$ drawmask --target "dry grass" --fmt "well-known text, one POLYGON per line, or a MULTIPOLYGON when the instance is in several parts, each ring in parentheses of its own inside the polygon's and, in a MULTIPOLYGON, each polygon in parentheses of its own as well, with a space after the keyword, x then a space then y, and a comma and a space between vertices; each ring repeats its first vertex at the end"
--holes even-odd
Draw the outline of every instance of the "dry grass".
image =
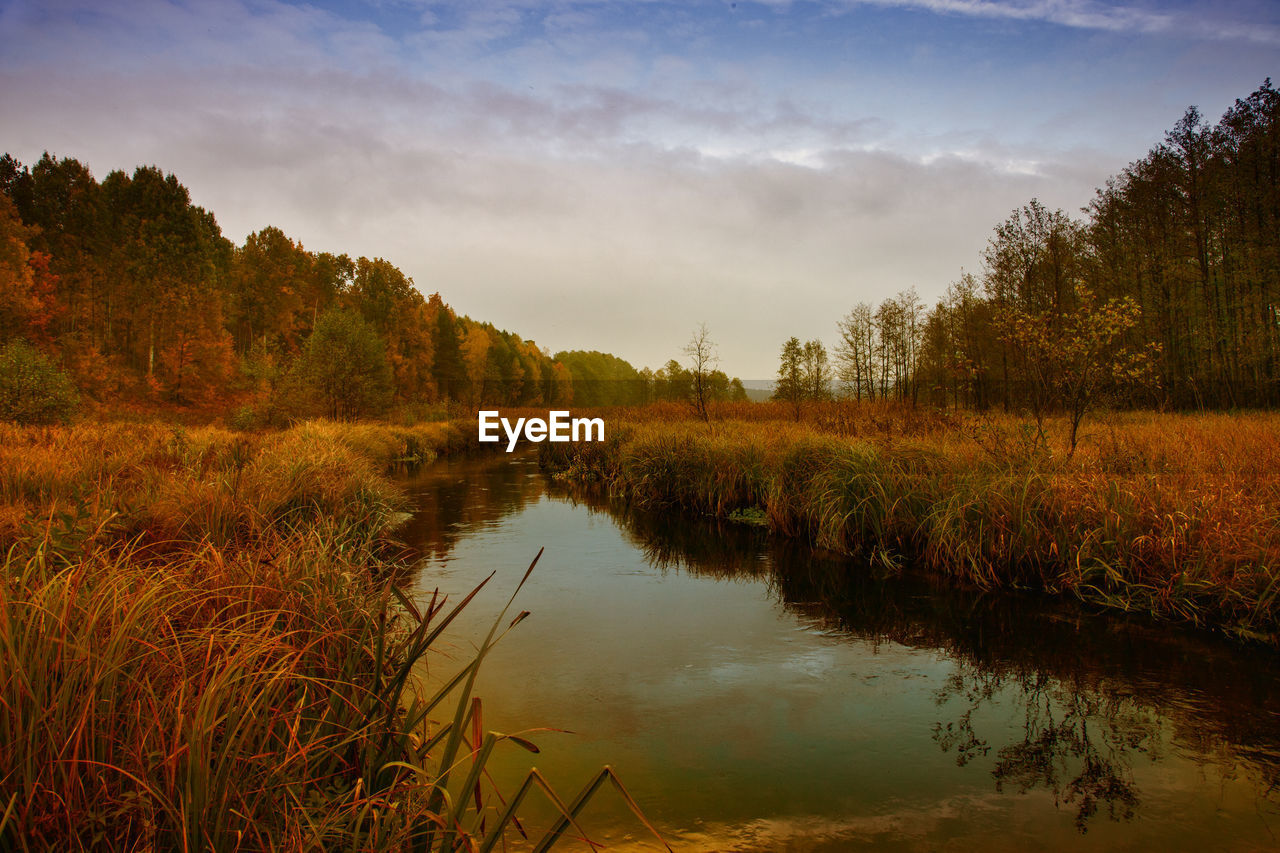
POLYGON ((1226 630, 1237 636, 1276 642, 1280 615, 1280 415, 1267 413, 1194 415, 1124 414, 1091 425, 1074 457, 1056 450, 1065 446, 1065 423, 1049 423, 1048 444, 1038 441, 1033 427, 1014 418, 962 416, 894 404, 829 404, 810 408, 800 424, 784 406, 723 407, 709 425, 696 421, 676 406, 634 411, 610 420, 605 444, 544 445, 543 460, 580 478, 603 480, 641 504, 720 516, 743 510, 763 511, 772 529, 837 551, 867 554, 889 566, 911 561, 935 573, 985 587, 1024 587, 1071 594, 1108 606, 1226 630))
POLYGON ((25 428, 0 423, 0 548, 28 549, 47 538, 46 549, 91 548, 114 541, 141 541, 148 544, 209 541, 214 543, 247 542, 280 524, 320 518, 358 526, 374 537, 395 518, 393 507, 400 497, 381 472, 398 461, 429 461, 439 454, 460 450, 469 438, 457 422, 404 427, 309 422, 280 433, 242 434, 211 426, 189 428, 156 424, 82 424, 71 427, 25 428))
MULTIPOLYGON (((383 535, 401 519, 402 495, 382 474, 398 459, 429 459, 464 446, 468 424, 430 424, 409 428, 316 422, 278 433, 244 435, 217 428, 122 424, 29 429, 0 426, 0 850, 487 850, 504 841, 520 799, 545 784, 534 771, 508 805, 482 786, 486 759, 502 740, 528 747, 526 740, 484 730, 480 701, 471 696, 476 670, 507 621, 501 613, 475 658, 429 696, 415 674, 456 612, 433 600, 425 609, 402 597, 393 582, 401 567, 387 556, 383 535)), ((592 784, 613 778, 606 769, 592 784)))

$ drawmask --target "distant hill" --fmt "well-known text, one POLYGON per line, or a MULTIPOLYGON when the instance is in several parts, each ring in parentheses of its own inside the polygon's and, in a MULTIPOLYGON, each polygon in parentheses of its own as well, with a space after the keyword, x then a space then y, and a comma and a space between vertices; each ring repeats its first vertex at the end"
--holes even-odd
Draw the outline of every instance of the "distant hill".
POLYGON ((747 380, 743 379, 742 383, 750 400, 754 402, 762 402, 767 401, 771 398, 776 384, 776 380, 764 379, 757 379, 747 380))

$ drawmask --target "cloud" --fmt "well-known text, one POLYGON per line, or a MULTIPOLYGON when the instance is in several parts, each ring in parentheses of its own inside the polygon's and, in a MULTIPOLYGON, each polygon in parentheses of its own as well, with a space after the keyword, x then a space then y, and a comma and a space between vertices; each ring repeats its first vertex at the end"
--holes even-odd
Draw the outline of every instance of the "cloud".
MULTIPOLYGON (((767 378, 785 336, 832 337, 835 320, 860 300, 877 301, 913 285, 927 300, 978 258, 992 226, 1033 196, 1072 211, 1088 200, 1094 187, 1142 150, 1083 149, 1054 137, 1013 132, 1045 119, 971 110, 967 93, 891 66, 898 88, 864 93, 866 82, 845 82, 821 60, 818 75, 781 54, 744 53, 732 39, 704 52, 680 50, 699 39, 719 37, 711 23, 668 3, 644 6, 683 28, 678 44, 650 25, 610 17, 613 4, 565 2, 544 15, 545 3, 394 3, 335 11, 268 0, 143 0, 127 6, 18 2, 0 11, 0 107, 7 149, 28 162, 46 149, 85 160, 100 178, 111 169, 154 163, 177 174, 234 240, 274 224, 312 249, 385 257, 460 309, 553 347, 612 350, 638 364, 656 366, 677 353, 697 323, 707 321, 729 372, 767 378), (924 91, 965 106, 965 127, 930 115, 928 132, 903 124, 929 112, 918 103, 924 91)), ((1026 15, 1080 15, 1083 5, 905 1, 916 7, 969 15, 1016 7, 1026 15)), ((1055 92, 1069 111, 1093 107, 1055 92)))
POLYGON ((1267 45, 1280 45, 1280 29, 1269 21, 1245 20, 1222 20, 1220 3, 1215 13, 1214 6, 1171 11, 1168 7, 1113 5, 1087 0, 845 0, 844 7, 872 6, 925 11, 934 13, 981 18, 1044 22, 1073 28, 1121 33, 1159 34, 1188 38, 1249 41, 1267 45))

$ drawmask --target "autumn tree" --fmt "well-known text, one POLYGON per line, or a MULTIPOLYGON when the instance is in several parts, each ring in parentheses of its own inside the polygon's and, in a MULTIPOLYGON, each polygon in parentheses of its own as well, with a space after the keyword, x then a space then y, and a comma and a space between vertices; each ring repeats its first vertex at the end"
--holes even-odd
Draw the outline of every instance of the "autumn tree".
POLYGON ((859 304, 837 323, 839 338, 834 349, 836 377, 845 385, 845 393, 856 399, 867 397, 875 399, 875 383, 873 379, 872 356, 875 346, 873 311, 868 302, 859 304))
POLYGON ((410 278, 386 260, 310 251, 270 225, 252 234, 238 248, 223 238, 212 214, 195 205, 178 178, 155 167, 110 173, 100 184, 79 161, 46 154, 29 169, 8 154, 0 156, 0 335, 28 338, 70 369, 81 388, 102 399, 114 394, 176 402, 210 400, 231 383, 257 397, 252 405, 270 408, 278 386, 311 337, 321 315, 334 306, 363 317, 381 339, 399 401, 469 398, 511 405, 562 404, 573 398, 571 374, 531 341, 454 313, 437 294, 426 300, 410 278))
POLYGON ((330 299, 321 300, 315 286, 315 258, 300 245, 289 238, 278 228, 268 227, 247 236, 243 246, 235 251, 229 283, 231 307, 228 319, 237 352, 245 356, 257 346, 262 353, 277 352, 293 355, 300 349, 301 342, 309 333, 320 310, 328 306, 330 299))
POLYGON ((1076 285, 1073 310, 1054 315, 1044 311, 1034 313, 1012 306, 1004 306, 996 317, 996 327, 1024 366, 1039 437, 1044 440, 1044 415, 1051 409, 1062 409, 1068 416, 1068 457, 1075 452, 1079 427, 1086 413, 1096 406, 1104 389, 1118 384, 1143 380, 1148 376, 1151 351, 1135 351, 1123 345, 1126 334, 1139 323, 1140 309, 1130 297, 1113 298, 1101 303, 1085 285, 1076 285))
POLYGON ((482 326, 475 324, 466 329, 461 337, 460 349, 466 378, 464 397, 469 406, 476 407, 484 397, 490 350, 493 340, 482 326))
POLYGON ((0 194, 0 340, 8 340, 18 337, 27 337, 48 308, 37 289, 36 277, 28 242, 33 230, 23 225, 12 201, 6 196, 0 194))

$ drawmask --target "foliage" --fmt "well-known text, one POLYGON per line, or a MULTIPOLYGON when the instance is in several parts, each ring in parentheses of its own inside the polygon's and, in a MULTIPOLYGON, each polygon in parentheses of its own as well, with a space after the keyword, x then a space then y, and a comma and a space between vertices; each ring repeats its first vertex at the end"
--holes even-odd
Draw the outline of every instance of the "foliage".
POLYGON ((784 344, 780 354, 780 362, 774 391, 772 396, 774 400, 788 402, 793 406, 796 421, 800 418, 801 404, 805 397, 805 389, 803 379, 803 349, 798 337, 792 336, 784 344))
POLYGON ((389 405, 393 391, 391 371, 386 361, 384 344, 373 328, 358 315, 338 309, 330 309, 320 316, 293 369, 291 380, 302 396, 327 417, 334 419, 353 419, 381 412, 389 405))
POLYGON ((596 351, 575 351, 561 351, 555 355, 556 361, 564 365, 570 373, 573 381, 575 405, 588 406, 637 405, 648 402, 649 385, 631 364, 616 356, 596 351))
MULTIPOLYGON (((1033 199, 997 227, 985 254, 982 280, 964 274, 929 314, 916 378, 929 402, 978 407, 1000 405, 1006 412, 1060 410, 1078 419, 1081 401, 1096 395, 1077 395, 1074 402, 1025 359, 1029 338, 1087 339, 1076 317, 1084 291, 1125 318, 1104 348, 1134 355, 1139 376, 1102 360, 1083 371, 1076 352, 1071 373, 1089 385, 1095 379, 1124 379, 1094 388, 1125 404, 1188 408, 1280 405, 1280 294, 1275 283, 1280 280, 1280 170, 1275 169, 1275 152, 1280 141, 1280 95, 1269 80, 1209 126, 1193 106, 1149 153, 1106 182, 1080 222, 1033 199), (1009 334, 1011 317, 1035 318, 1040 330, 1009 334)), ((840 327, 853 354, 863 360, 847 376, 860 390, 866 386, 867 316, 862 311, 840 327)))
POLYGON ((819 339, 802 343, 793 335, 784 345, 780 355, 780 364, 772 400, 788 402, 792 408, 795 420, 800 421, 803 403, 824 401, 830 397, 830 369, 826 349, 819 339))
POLYGON ((997 309, 994 325, 1009 344, 1022 368, 1039 434, 1043 437, 1043 422, 1050 408, 1066 412, 1069 424, 1068 455, 1075 452, 1080 424, 1087 411, 1096 405, 1102 389, 1127 384, 1141 384, 1150 374, 1152 350, 1158 355, 1159 346, 1153 345, 1145 352, 1135 352, 1123 344, 1127 333, 1138 324, 1140 312, 1132 298, 1111 299, 1101 305, 1091 290, 1082 285, 1076 285, 1073 309, 1057 317, 1047 312, 1032 314, 1015 307, 997 309))
POLYGON ((446 401, 508 405, 567 403, 573 397, 568 374, 529 340, 455 314, 437 293, 426 299, 407 275, 386 260, 311 252, 272 225, 249 235, 241 247, 226 241, 211 213, 193 204, 186 188, 173 176, 153 167, 111 172, 99 183, 80 161, 45 155, 29 168, 7 155, 0 158, 0 335, 25 337, 58 356, 80 386, 102 400, 216 406, 241 390, 239 377, 248 375, 253 405, 265 423, 277 421, 276 379, 301 356, 323 313, 340 308, 364 318, 382 341, 395 401, 405 405, 446 401), (269 360, 275 375, 256 369, 269 360))
POLYGON ((0 419, 25 424, 66 422, 78 405, 78 395, 69 378, 43 354, 21 341, 12 341, 0 349, 0 419))

